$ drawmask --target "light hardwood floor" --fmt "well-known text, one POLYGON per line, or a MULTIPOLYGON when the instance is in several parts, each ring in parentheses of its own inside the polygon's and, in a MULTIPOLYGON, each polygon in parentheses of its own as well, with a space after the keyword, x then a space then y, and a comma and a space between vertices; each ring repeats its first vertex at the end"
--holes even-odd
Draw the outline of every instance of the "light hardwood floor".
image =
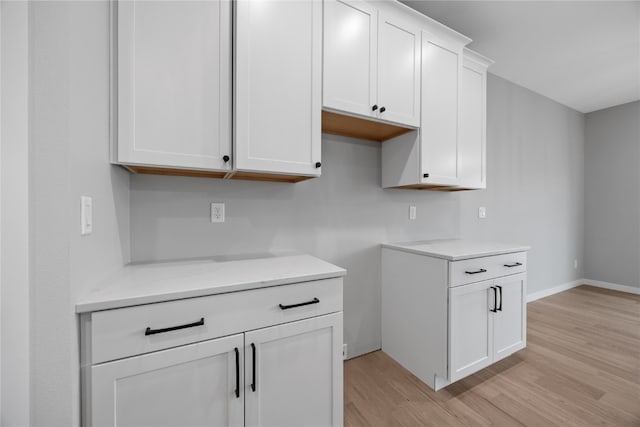
POLYGON ((640 426, 640 296, 585 286, 581 286, 528 304, 528 338, 527 348, 436 393, 381 351, 374 352, 345 362, 345 426, 591 426, 595 425, 640 426))

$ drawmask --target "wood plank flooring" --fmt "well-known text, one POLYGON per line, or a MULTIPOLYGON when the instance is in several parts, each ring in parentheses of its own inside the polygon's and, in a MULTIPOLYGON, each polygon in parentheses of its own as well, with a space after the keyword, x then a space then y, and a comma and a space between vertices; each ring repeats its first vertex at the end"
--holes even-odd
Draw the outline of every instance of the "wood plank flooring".
POLYGON ((499 362, 436 393, 381 351, 374 352, 345 362, 345 426, 592 426, 599 425, 640 427, 640 296, 586 286, 581 286, 528 304, 528 338, 527 348, 499 362))

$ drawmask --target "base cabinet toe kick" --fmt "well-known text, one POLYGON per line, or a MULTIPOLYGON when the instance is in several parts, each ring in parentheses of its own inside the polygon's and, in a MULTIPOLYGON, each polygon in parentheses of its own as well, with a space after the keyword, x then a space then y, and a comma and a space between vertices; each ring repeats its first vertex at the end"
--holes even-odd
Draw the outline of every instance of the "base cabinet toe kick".
POLYGON ((326 279, 84 313, 80 314, 81 341, 82 425, 87 426, 257 426, 264 425, 291 426, 308 425, 341 426, 343 422, 343 368, 342 353, 343 333, 342 276, 326 279))
POLYGON ((526 347, 526 250, 456 260, 383 246, 382 251, 382 350, 392 357, 433 389, 438 390, 480 370, 526 347))

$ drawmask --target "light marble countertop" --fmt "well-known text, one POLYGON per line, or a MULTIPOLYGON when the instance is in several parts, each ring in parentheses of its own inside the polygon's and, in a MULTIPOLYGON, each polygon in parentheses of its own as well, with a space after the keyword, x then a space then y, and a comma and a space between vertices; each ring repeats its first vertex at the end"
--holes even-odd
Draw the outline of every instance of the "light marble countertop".
POLYGON ((393 249, 455 261, 481 257, 508 253, 528 251, 531 247, 522 245, 488 242, 466 240, 460 239, 448 239, 444 240, 419 241, 411 242, 382 244, 383 247, 393 249))
POLYGON ((248 257, 218 257, 196 260, 127 265, 111 278, 102 282, 96 291, 83 296, 76 303, 76 313, 82 313, 171 300, 195 297, 274 286, 345 276, 346 270, 310 255, 300 254, 262 254, 248 257))

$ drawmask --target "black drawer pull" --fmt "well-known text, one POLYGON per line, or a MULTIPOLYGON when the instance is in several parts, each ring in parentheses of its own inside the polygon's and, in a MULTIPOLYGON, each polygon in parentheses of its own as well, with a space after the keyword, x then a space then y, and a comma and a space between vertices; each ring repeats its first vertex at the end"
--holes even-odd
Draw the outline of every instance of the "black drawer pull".
POLYGON ((487 271, 486 269, 482 269, 481 267, 481 269, 474 271, 465 271, 466 275, 467 274, 473 275, 472 274, 486 273, 487 271))
POLYGON ((256 392, 256 348, 255 343, 251 343, 252 353, 252 373, 253 371, 252 377, 252 381, 251 386, 252 392, 256 392))
POLYGON ((151 329, 150 327, 146 327, 145 336, 156 334, 163 333, 176 330, 188 328, 199 326, 203 326, 205 323, 204 318, 201 318, 199 321, 187 324, 170 327, 166 328, 156 329, 151 329))
POLYGON ((499 305, 496 310, 497 311, 502 311, 502 286, 496 286, 498 289, 500 293, 500 301, 499 305))
POLYGON ((490 289, 493 290, 493 308, 489 310, 492 312, 495 313, 497 312, 497 291, 496 287, 492 286, 491 285, 490 289))
POLYGON ((235 394, 236 398, 240 398, 240 384, 239 386, 240 380, 239 378, 240 374, 239 354, 239 350, 236 346, 235 351, 235 363, 236 377, 235 394))
POLYGON ((296 304, 288 305, 279 304, 280 309, 284 310, 298 307, 307 305, 316 304, 320 302, 319 298, 314 298, 313 300, 301 303, 296 304))
POLYGON ((522 266, 522 263, 518 262, 517 262, 513 264, 504 264, 504 267, 511 268, 519 266, 522 266))

